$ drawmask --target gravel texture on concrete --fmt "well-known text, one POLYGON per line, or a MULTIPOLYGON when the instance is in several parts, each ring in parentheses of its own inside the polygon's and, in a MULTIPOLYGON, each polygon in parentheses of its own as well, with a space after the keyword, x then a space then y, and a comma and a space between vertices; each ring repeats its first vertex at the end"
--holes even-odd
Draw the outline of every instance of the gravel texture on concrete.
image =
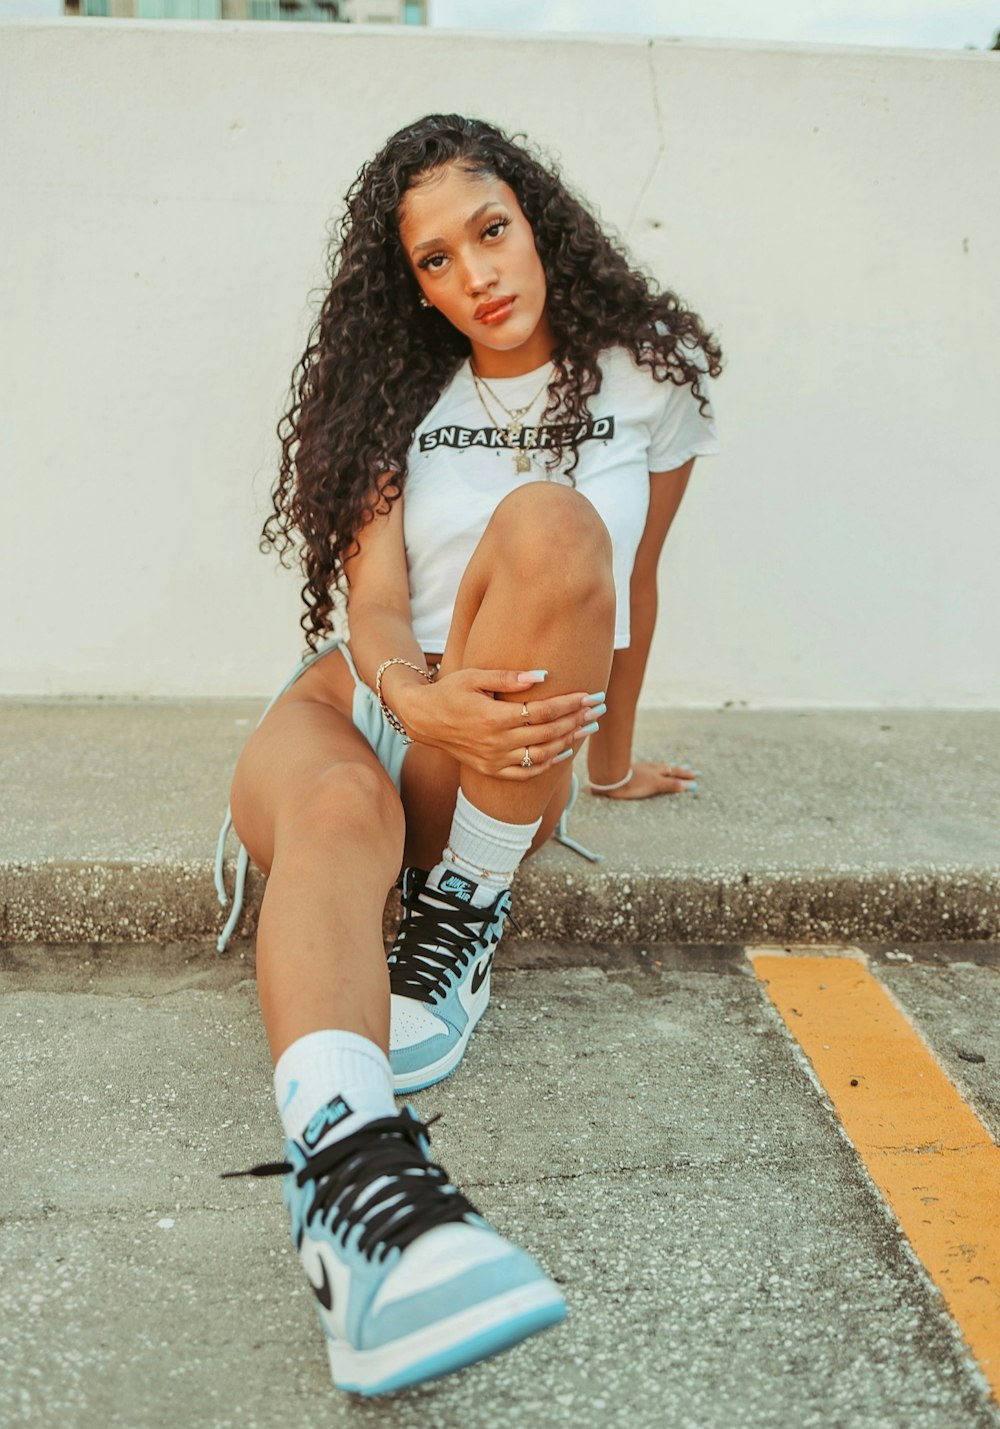
MULTIPOLYGON (((808 1076, 739 947, 566 947, 521 940, 505 946, 488 1015, 452 1078, 410 1100, 425 1117, 440 1112, 432 1152, 502 1231, 528 1247, 563 1285, 571 1307, 568 1322, 497 1359, 386 1401, 364 1402, 331 1389, 311 1295, 290 1244, 277 1181, 219 1181, 219 1173, 279 1155, 280 1141, 248 946, 219 960, 208 945, 7 948, 0 956, 0 1030, 6 1055, 0 1117, 6 1161, 0 1253, 0 1422, 51 1426, 165 1426, 392 1425, 394 1429, 557 1429, 734 1429, 1000 1429, 1000 1417, 947 1314, 808 1076)), ((974 1045, 988 1056, 973 1072, 982 1106, 997 1107, 998 949, 983 944, 964 949, 878 950, 876 965, 944 1058, 974 1045)))
MULTIPOLYGON (((525 864, 517 882, 517 915, 528 936, 590 942, 652 939, 715 942, 792 939, 984 939, 1000 933, 1000 857, 994 812, 1000 805, 1000 714, 985 712, 833 711, 722 711, 641 712, 636 743, 641 755, 690 763, 700 770, 697 792, 640 804, 580 796, 572 818, 573 835, 605 856, 596 866, 553 844, 525 864)), ((262 706, 251 701, 17 703, 0 701, 0 938, 19 942, 172 940, 210 935, 224 920, 212 885, 211 864, 233 764, 262 706)), ((241 933, 252 931, 263 881, 252 873, 241 933)))
MULTIPOLYGON (((891 949, 888 960, 879 960, 878 975, 893 993, 925 1040, 933 1047, 941 1066, 986 1126, 994 1140, 1000 1144, 1000 1020, 997 1003, 1000 986, 1000 947, 984 945, 981 950, 964 948, 964 957, 927 963, 928 949, 891 949)), ((1000 1342, 1000 1318, 996 1332, 1000 1342)))

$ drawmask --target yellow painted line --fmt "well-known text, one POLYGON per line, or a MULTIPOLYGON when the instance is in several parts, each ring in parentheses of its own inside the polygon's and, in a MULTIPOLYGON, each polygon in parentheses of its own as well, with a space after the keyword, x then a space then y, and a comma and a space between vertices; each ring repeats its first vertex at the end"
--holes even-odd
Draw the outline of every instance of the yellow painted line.
POLYGON ((1000 1400, 1000 1149, 938 1065, 930 1051, 883 986, 870 974, 859 951, 843 948, 833 957, 750 947, 748 954, 775 1007, 809 1060, 842 1125, 917 1254, 939 1289, 996 1396, 1000 1400))

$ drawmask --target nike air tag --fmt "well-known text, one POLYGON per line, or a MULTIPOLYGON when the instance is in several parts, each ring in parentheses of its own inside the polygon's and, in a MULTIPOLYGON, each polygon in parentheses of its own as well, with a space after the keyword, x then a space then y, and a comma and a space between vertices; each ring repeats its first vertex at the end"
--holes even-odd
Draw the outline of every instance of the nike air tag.
POLYGON ((322 1107, 313 1115, 304 1132, 302 1139, 305 1146, 310 1150, 314 1149, 324 1134, 335 1126, 346 1117, 350 1115, 352 1110, 342 1096, 337 1096, 322 1107))
MULTIPOLYGON (((470 903, 478 885, 450 871, 438 884, 439 891, 453 896, 465 903, 470 903)), ((432 897, 434 890, 432 886, 428 891, 432 897)))

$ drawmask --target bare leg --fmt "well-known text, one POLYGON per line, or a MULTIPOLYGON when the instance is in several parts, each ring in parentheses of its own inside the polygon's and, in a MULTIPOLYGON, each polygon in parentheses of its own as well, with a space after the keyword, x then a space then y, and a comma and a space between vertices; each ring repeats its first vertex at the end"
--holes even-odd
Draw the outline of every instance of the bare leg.
POLYGON ((397 870, 404 841, 401 799, 347 713, 344 662, 333 655, 316 663, 274 707, 249 741, 237 769, 231 802, 237 829, 254 861, 269 875, 258 931, 257 955, 261 1005, 276 1067, 275 1087, 296 1173, 284 1177, 295 1242, 319 1306, 334 1383, 372 1393, 401 1388, 427 1377, 429 1345, 435 1374, 461 1368, 563 1318, 564 1297, 543 1272, 470 1213, 470 1205, 418 1148, 412 1112, 395 1113, 388 1060, 389 986, 380 927, 385 896, 397 870), (382 1299, 403 1312, 394 1321, 376 1308, 382 1299), (449 1279, 459 1287, 453 1303, 447 1297, 449 1279), (358 1276, 364 1289, 360 1302, 352 1292, 358 1276), (347 1147, 338 1165, 336 1139, 347 1147))
MULTIPOLYGON (((320 661, 281 699, 246 745, 234 778, 232 805, 236 828, 252 859, 268 876, 258 929, 257 960, 261 1006, 273 1057, 307 1032, 333 1027, 356 1032, 388 1050, 389 985, 381 932, 384 903, 404 857, 403 805, 370 748, 349 717, 354 684, 341 657, 333 654, 320 661)), ((545 684, 526 691, 525 701, 582 688, 604 689, 609 674, 614 622, 614 594, 608 533, 590 503, 570 488, 534 482, 505 498, 494 515, 462 579, 442 671, 471 666, 549 669, 545 684)), ((565 801, 570 774, 568 761, 534 779, 514 784, 462 769, 441 752, 414 745, 404 765, 406 860, 428 868, 439 858, 448 834, 459 777, 468 800, 495 818, 524 825, 544 816, 536 844, 548 836, 565 801)))
POLYGON ((273 1058, 305 1033, 333 1027, 361 1034, 388 1052, 389 988, 382 934, 383 905, 400 867, 403 843, 403 809, 397 793, 366 742, 345 713, 325 701, 346 694, 350 686, 330 690, 345 662, 335 654, 317 663, 275 707, 249 741, 236 769, 232 800, 235 826, 254 862, 268 875, 257 933, 257 974, 262 1011, 273 1058))
MULTIPOLYGON (((612 658, 615 605, 610 538, 592 503, 570 488, 538 481, 517 490, 500 503, 462 579, 441 672, 473 667, 549 670, 548 679, 523 695, 524 702, 581 688, 596 691, 605 689, 612 658)), ((403 792, 407 813, 407 861, 427 868, 437 861, 447 837, 460 773, 464 795, 483 812, 507 822, 527 824, 544 817, 536 845, 548 837, 565 802, 570 777, 569 760, 534 779, 513 783, 459 768, 439 752, 414 745, 404 766, 403 792)), ((530 746, 530 728, 525 728, 525 744, 530 746)), ((522 695, 507 696, 520 704, 522 695)))

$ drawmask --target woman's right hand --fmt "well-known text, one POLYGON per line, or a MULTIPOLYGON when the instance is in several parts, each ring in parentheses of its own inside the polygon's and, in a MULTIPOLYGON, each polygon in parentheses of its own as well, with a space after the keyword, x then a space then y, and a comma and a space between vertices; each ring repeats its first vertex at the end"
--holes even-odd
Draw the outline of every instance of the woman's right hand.
POLYGON ((431 683, 413 683, 400 690, 397 713, 413 741, 443 750, 463 765, 490 776, 513 780, 527 780, 546 772, 560 757, 569 758, 596 727, 595 717, 604 713, 603 695, 595 696, 584 691, 538 699, 539 672, 504 670, 467 669, 439 677, 431 683), (523 765, 527 749, 531 765, 523 765))

